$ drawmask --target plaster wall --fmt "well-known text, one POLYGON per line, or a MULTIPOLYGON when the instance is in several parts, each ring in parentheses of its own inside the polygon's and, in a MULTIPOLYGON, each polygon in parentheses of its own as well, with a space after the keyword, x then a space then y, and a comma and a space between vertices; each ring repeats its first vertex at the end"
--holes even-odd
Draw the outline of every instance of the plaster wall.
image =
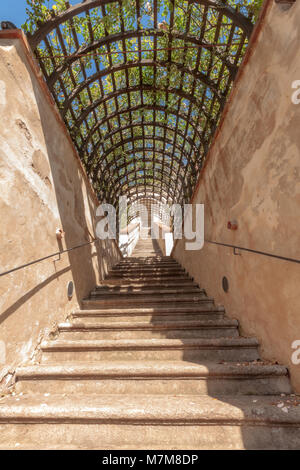
MULTIPOLYGON (((0 35, 0 111, 2 116, 0 130, 0 213, 1 217, 0 232, 0 264, 2 272, 50 254, 85 243, 95 238, 97 200, 57 111, 32 62, 23 36, 7 38, 3 31, 0 35), (56 228, 64 229, 65 237, 60 243, 56 237, 56 228)), ((106 240, 55 257, 0 278, 0 341, 2 353, 0 359, 0 378, 4 384, 10 375, 6 373, 16 365, 28 361, 42 337, 55 323, 62 320, 79 305, 81 301, 121 256, 115 241, 106 240), (67 281, 74 281, 75 291, 71 301, 67 296, 67 281)))
MULTIPOLYGON (((298 1, 287 11, 274 2, 269 2, 268 9, 255 43, 250 48, 247 60, 243 67, 221 126, 208 155, 193 198, 193 204, 205 203, 205 239, 271 253, 300 260, 300 104, 293 104, 291 97, 296 91, 291 84, 300 78, 300 5, 298 1), (227 230, 227 222, 234 219, 238 221, 238 231, 227 230)), ((264 359, 288 365, 294 389, 300 393, 300 366, 292 363, 292 343, 300 338, 300 264, 244 252, 235 256, 232 249, 207 243, 201 251, 185 251, 185 239, 177 241, 172 254, 207 291, 208 295, 215 297, 217 303, 225 305, 228 316, 239 319, 242 334, 257 337, 261 344, 261 354, 264 359), (229 292, 225 293, 222 288, 222 277, 227 276, 229 283, 229 292)))

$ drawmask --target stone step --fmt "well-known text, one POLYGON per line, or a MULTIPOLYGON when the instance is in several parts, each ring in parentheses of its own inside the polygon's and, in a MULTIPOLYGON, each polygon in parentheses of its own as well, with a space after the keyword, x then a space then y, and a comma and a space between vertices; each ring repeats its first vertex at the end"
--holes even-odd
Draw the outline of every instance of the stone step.
POLYGON ((145 239, 141 238, 136 245, 134 252, 135 255, 140 249, 145 249, 145 248, 150 251, 154 251, 156 255, 157 253, 157 252, 154 246, 153 241, 152 239, 145 239))
POLYGON ((139 267, 178 267, 183 268, 180 264, 175 261, 163 261, 165 260, 147 262, 143 261, 139 261, 138 259, 132 260, 128 260, 124 261, 118 263, 113 266, 117 268, 122 267, 129 267, 131 268, 136 266, 139 267))
POLYGON ((179 263, 174 260, 152 260, 147 262, 144 260, 141 261, 135 258, 136 259, 131 259, 127 258, 126 260, 121 261, 113 266, 118 267, 126 267, 139 266, 144 267, 151 266, 149 267, 156 266, 169 266, 174 267, 172 266, 182 267, 179 263))
POLYGON ((108 274, 102 282, 104 284, 108 283, 125 284, 145 283, 150 284, 157 284, 169 282, 179 282, 186 285, 193 282, 192 278, 185 276, 184 277, 180 276, 162 276, 164 277, 158 276, 149 277, 141 276, 132 276, 124 277, 126 276, 116 277, 111 277, 108 274))
POLYGON ((157 254, 157 250, 156 252, 154 245, 153 247, 153 240, 151 239, 140 239, 137 244, 135 248, 134 253, 135 254, 139 252, 139 250, 148 249, 146 250, 152 251, 156 254, 157 254))
POLYGON ((132 257, 141 257, 156 258, 157 256, 161 256, 161 254, 151 246, 144 244, 139 246, 136 246, 132 257))
POLYGON ((155 258, 156 256, 156 252, 148 252, 148 250, 143 250, 145 251, 139 251, 138 256, 139 257, 147 257, 147 253, 149 256, 149 258, 155 258))
POLYGON ((158 264, 148 265, 146 266, 141 263, 138 263, 134 264, 129 265, 131 266, 121 265, 115 265, 113 269, 113 271, 124 270, 128 270, 132 271, 139 270, 137 271, 144 270, 150 271, 165 270, 171 270, 169 271, 177 270, 175 271, 180 270, 184 272, 185 272, 181 266, 176 264, 171 264, 173 265, 167 264, 158 264))
POLYGON ((112 271, 112 269, 109 273, 109 277, 115 278, 116 277, 138 277, 155 278, 159 277, 163 278, 168 277, 175 277, 179 278, 184 277, 182 278, 187 277, 190 279, 188 275, 183 271, 167 270, 156 270, 152 272, 145 270, 124 270, 112 271))
POLYGON ((165 274, 174 275, 178 275, 180 276, 186 274, 186 273, 183 269, 179 268, 174 268, 133 268, 135 269, 124 268, 114 269, 110 270, 110 275, 132 275, 130 274, 139 275, 160 275, 158 274, 167 275, 165 274))
POLYGON ((163 303, 168 305, 168 307, 174 307, 178 305, 178 303, 199 304, 213 304, 213 299, 202 294, 198 295, 196 293, 187 295, 182 293, 183 294, 177 294, 169 295, 165 294, 157 295, 144 295, 128 294, 124 295, 112 294, 95 298, 85 299, 82 300, 82 307, 85 309, 95 309, 100 308, 103 306, 119 307, 123 305, 126 306, 143 306, 147 304, 152 307, 159 306, 163 303))
POLYGON ((115 295, 125 297, 123 296, 129 297, 138 295, 149 296, 165 294, 171 295, 172 294, 198 294, 205 295, 205 291, 194 286, 175 287, 171 287, 163 288, 161 286, 141 288, 133 288, 129 287, 127 288, 122 286, 114 288, 107 286, 103 286, 91 291, 90 295, 91 299, 95 297, 101 299, 107 296, 115 295))
POLYGON ((181 271, 185 272, 185 270, 181 265, 177 264, 173 264, 163 265, 164 264, 153 265, 139 264, 137 263, 136 265, 128 264, 127 266, 123 265, 115 265, 110 269, 113 271, 129 271, 140 270, 152 272, 159 271, 167 270, 174 271, 181 271))
POLYGON ((180 361, 146 361, 138 362, 132 361, 114 362, 102 362, 95 364, 91 363, 83 364, 32 365, 20 367, 16 370, 16 384, 15 389, 17 393, 58 393, 87 394, 93 393, 102 394, 148 394, 155 395, 159 394, 204 395, 216 396, 221 395, 251 395, 259 394, 263 395, 290 394, 291 390, 287 369, 281 366, 258 363, 245 363, 216 364, 214 363, 198 364, 180 361))
POLYGON ((154 257, 147 257, 149 258, 133 256, 135 257, 127 257, 119 260, 115 265, 132 264, 134 264, 139 263, 144 265, 153 264, 168 264, 181 265, 178 261, 173 258, 168 257, 170 258, 154 257))
POLYGON ((118 278, 126 278, 130 279, 143 278, 151 278, 155 279, 159 278, 162 279, 171 277, 177 279, 183 277, 190 279, 191 279, 189 276, 182 271, 178 272, 162 271, 154 273, 144 271, 140 273, 136 271, 129 272, 116 272, 110 271, 106 278, 108 278, 108 279, 117 277, 118 278))
POLYGON ((300 406, 290 406, 287 398, 275 396, 222 396, 217 398, 197 395, 182 396, 140 395, 83 395, 65 397, 61 395, 25 395, 0 399, 1 449, 23 448, 40 449, 143 449, 198 449, 275 449, 298 450, 300 446, 300 406))
POLYGON ((120 266, 116 265, 112 270, 113 272, 116 271, 145 271, 149 272, 162 271, 171 271, 169 272, 178 271, 185 272, 181 266, 179 265, 147 265, 147 267, 143 266, 144 265, 137 263, 139 264, 128 266, 124 266, 126 265, 120 266))
MULTIPOLYGON (((158 254, 153 258, 156 260, 161 260, 172 261, 177 262, 175 258, 174 258, 169 255, 158 254)), ((128 258, 122 258, 124 259, 119 261, 125 261, 126 259, 130 260, 134 260, 139 257, 134 256, 134 251, 132 255, 127 257, 128 258)), ((152 257, 145 257, 144 256, 143 261, 147 262, 152 260, 152 257)))
POLYGON ((134 339, 118 340, 79 340, 73 341, 61 340, 43 341, 40 347, 42 354, 42 363, 48 363, 62 361, 88 361, 111 360, 122 360, 126 359, 135 360, 193 360, 218 361, 222 360, 239 362, 244 361, 250 361, 259 359, 257 347, 259 342, 254 338, 226 338, 208 339, 144 339, 138 340, 134 339))
POLYGON ((143 307, 139 308, 112 308, 90 309, 78 310, 72 313, 69 317, 69 319, 81 318, 88 319, 91 321, 100 322, 98 320, 111 322, 112 321, 146 321, 152 323, 159 320, 174 321, 178 320, 182 321, 189 320, 210 319, 212 320, 224 318, 224 307, 217 307, 213 304, 200 304, 191 306, 187 305, 177 305, 172 308, 167 306, 163 307, 160 305, 156 307, 148 308, 143 307))
POLYGON ((201 338, 234 337, 238 337, 238 321, 225 319, 225 320, 172 321, 140 322, 131 321, 115 322, 104 322, 92 323, 86 322, 60 323, 52 336, 59 334, 59 339, 78 340, 111 339, 139 339, 162 338, 201 338))
POLYGON ((154 287, 168 288, 188 286, 189 287, 200 287, 194 281, 188 278, 181 278, 178 280, 174 278, 170 280, 147 280, 147 283, 143 281, 134 281, 130 282, 119 279, 105 280, 100 282, 95 288, 96 290, 105 288, 107 287, 112 288, 116 287, 120 288, 138 288, 151 289, 154 287))
POLYGON ((134 257, 143 258, 147 257, 150 258, 156 258, 157 254, 158 253, 154 250, 149 251, 148 248, 144 248, 137 250, 134 257))

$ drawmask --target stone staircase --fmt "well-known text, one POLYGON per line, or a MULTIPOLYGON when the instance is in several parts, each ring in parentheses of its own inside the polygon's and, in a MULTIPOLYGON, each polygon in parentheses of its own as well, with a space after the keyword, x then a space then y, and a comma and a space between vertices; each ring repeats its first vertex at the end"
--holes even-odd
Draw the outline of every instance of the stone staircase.
POLYGON ((133 259, 134 258, 147 258, 155 256, 159 256, 160 257, 163 255, 158 243, 159 242, 155 239, 151 239, 150 237, 150 233, 151 235, 150 229, 146 230, 146 231, 142 229, 143 234, 144 233, 145 238, 139 238, 139 239, 132 254, 133 259))
POLYGON ((1 448, 38 449, 198 449, 295 449, 300 447, 300 407, 297 397, 292 395, 286 367, 259 361, 258 340, 239 336, 238 321, 226 317, 223 307, 217 306, 174 259, 162 256, 152 242, 140 240, 136 248, 135 256, 121 260, 110 272, 105 282, 95 288, 87 299, 83 300, 81 310, 76 311, 41 344, 39 353, 34 363, 17 368, 14 395, 3 397, 0 401, 1 448), (153 256, 141 257, 148 250, 153 256))

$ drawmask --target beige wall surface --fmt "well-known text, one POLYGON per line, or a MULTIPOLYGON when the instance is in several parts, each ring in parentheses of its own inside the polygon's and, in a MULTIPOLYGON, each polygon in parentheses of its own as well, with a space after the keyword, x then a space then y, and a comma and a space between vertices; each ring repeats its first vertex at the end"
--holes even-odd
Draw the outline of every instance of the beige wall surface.
MULTIPOLYGON (((0 34, 0 110, 2 115, 0 130, 0 212, 1 216, 0 235, 0 264, 2 272, 39 258, 92 240, 95 236, 95 210, 97 201, 85 176, 74 150, 55 109, 44 92, 25 52, 24 44, 21 39, 4 39, 0 34), (63 228, 66 237, 59 243, 56 237, 56 228, 63 228)), ((63 320, 81 301, 104 275, 108 267, 119 259, 120 255, 115 242, 99 242, 47 260, 0 278, 0 343, 6 347, 6 358, 0 357, 0 379, 6 377, 7 370, 30 358, 44 331, 51 327, 55 322, 63 320), (73 299, 69 301, 67 297, 67 283, 72 280, 75 287, 73 299)))
MULTIPOLYGON (((235 245, 288 257, 300 259, 300 105, 292 104, 292 82, 300 79, 300 3, 296 2, 287 12, 277 4, 272 2, 252 53, 237 84, 236 89, 219 133, 212 148, 192 203, 205 203, 205 239, 235 245), (227 222, 233 219, 238 220, 238 231, 227 230, 227 222)), ((261 343, 261 353, 263 358, 288 365, 295 390, 300 392, 300 366, 292 363, 292 342, 300 339, 300 265, 251 253, 242 252, 240 256, 235 256, 232 249, 206 243, 201 251, 184 251, 185 240, 179 240, 172 254, 219 304, 223 304, 229 316, 240 320, 242 334, 258 337, 261 343), (229 292, 225 293, 222 288, 223 275, 229 279, 229 292)))

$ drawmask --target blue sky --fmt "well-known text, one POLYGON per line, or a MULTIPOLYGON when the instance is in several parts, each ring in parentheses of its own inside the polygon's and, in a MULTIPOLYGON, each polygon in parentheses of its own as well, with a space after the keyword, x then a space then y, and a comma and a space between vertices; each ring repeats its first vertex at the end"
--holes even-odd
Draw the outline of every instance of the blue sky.
POLYGON ((19 29, 25 21, 26 17, 26 0, 0 0, 0 21, 7 20, 13 22, 19 29))
MULTIPOLYGON (((0 0, 0 22, 6 20, 13 22, 19 29, 24 22, 25 22, 26 18, 26 10, 27 4, 26 0, 0 0)), ((79 3, 79 0, 71 0, 69 4, 74 4, 79 3)), ((54 3, 54 0, 49 0, 50 5, 54 3)), ((46 6, 47 4, 49 2, 46 2, 46 6)))

